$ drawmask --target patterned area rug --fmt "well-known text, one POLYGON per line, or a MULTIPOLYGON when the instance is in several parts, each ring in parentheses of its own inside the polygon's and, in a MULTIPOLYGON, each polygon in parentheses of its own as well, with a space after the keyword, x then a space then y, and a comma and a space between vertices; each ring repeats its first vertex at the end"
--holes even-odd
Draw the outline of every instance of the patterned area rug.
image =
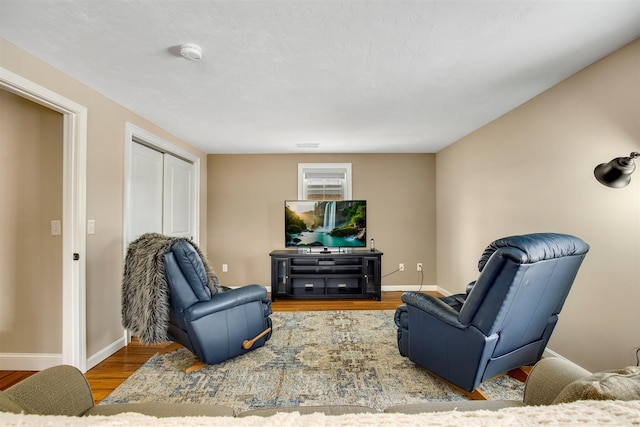
MULTIPOLYGON (((232 407, 238 412, 252 409, 287 406, 305 406, 335 404, 362 405, 381 410, 393 405, 425 401, 440 401, 463 400, 468 399, 426 373, 398 352, 396 327, 393 321, 394 310, 364 311, 278 312, 272 315, 274 333, 265 346, 234 359, 187 374, 183 370, 197 360, 184 348, 153 357, 104 400, 101 404, 144 402, 178 402, 220 404, 232 407)), ((503 376, 483 384, 480 388, 493 400, 502 399, 522 400, 524 385, 511 377, 503 376)))

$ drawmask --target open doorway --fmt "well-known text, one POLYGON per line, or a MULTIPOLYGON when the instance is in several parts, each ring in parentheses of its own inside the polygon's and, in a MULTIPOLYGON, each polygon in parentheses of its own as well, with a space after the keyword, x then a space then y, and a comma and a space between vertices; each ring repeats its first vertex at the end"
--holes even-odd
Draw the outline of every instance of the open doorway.
MULTIPOLYGON (((86 368, 86 343, 85 330, 86 326, 85 287, 85 249, 86 245, 85 228, 85 204, 87 111, 85 107, 0 67, 0 89, 4 90, 56 112, 62 114, 62 168, 62 179, 61 216, 58 230, 57 219, 52 219, 51 234, 59 233, 62 241, 60 258, 62 282, 59 298, 61 302, 61 345, 52 352, 3 353, 0 359, 1 369, 20 370, 39 370, 61 363, 70 364, 85 372, 86 368)), ((28 158, 24 162, 25 174, 31 165, 28 158)))

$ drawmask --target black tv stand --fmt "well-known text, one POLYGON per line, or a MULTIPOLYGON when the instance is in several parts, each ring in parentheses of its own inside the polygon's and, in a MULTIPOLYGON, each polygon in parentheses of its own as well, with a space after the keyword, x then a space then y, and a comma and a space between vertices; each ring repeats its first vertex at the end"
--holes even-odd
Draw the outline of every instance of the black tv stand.
POLYGON ((377 250, 355 249, 333 252, 326 249, 318 252, 310 252, 296 249, 286 250, 276 250, 271 252, 271 298, 274 302, 278 298, 372 298, 381 301, 381 257, 383 253, 377 250))

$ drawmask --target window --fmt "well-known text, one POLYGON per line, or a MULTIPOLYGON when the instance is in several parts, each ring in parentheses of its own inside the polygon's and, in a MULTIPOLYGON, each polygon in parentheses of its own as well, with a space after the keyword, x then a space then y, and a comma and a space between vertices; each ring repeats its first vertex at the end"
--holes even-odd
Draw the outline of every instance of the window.
POLYGON ((352 199, 351 170, 351 163, 298 163, 298 200, 348 200, 352 199))

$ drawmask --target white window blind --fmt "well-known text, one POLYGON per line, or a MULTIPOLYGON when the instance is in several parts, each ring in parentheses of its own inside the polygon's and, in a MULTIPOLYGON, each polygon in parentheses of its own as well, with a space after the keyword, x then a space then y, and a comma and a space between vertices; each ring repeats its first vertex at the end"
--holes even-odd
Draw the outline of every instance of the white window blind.
POLYGON ((302 163, 298 165, 298 198, 301 200, 351 200, 351 163, 302 163))

